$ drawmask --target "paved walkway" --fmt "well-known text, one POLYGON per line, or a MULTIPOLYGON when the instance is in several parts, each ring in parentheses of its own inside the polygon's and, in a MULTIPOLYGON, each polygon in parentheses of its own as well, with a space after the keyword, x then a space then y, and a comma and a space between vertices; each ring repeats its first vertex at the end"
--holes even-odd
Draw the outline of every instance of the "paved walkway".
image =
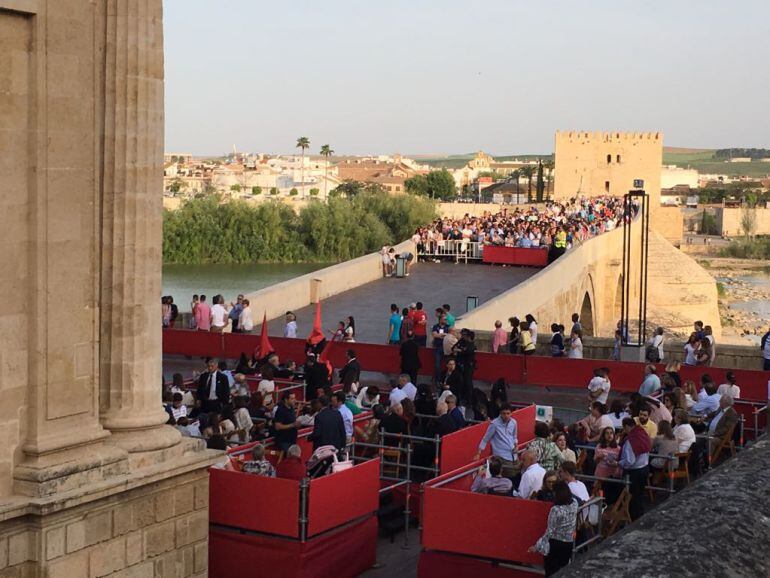
MULTIPOLYGON (((329 298, 322 302, 323 322, 325 329, 336 330, 337 323, 352 314, 356 323, 356 341, 372 343, 384 343, 387 336, 390 303, 396 303, 401 309, 412 302, 422 301, 431 324, 435 322, 434 309, 445 303, 450 305, 452 312, 456 317, 466 312, 466 296, 477 295, 481 304, 524 281, 541 270, 536 268, 491 266, 483 264, 417 263, 411 269, 410 276, 406 278, 384 278, 329 298)), ((315 305, 296 310, 300 338, 308 335, 312 327, 315 305)), ((270 333, 279 334, 282 330, 281 319, 270 322, 270 333)))

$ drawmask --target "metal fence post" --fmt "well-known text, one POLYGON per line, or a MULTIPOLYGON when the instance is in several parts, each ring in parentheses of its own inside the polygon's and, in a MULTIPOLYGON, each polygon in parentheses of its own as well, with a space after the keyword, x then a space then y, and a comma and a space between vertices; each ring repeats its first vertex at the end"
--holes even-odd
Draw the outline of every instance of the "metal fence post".
POLYGON ((306 542, 307 536, 307 530, 308 520, 307 515, 308 497, 309 479, 304 477, 300 483, 300 516, 299 520, 300 540, 302 543, 306 542))
POLYGON ((411 444, 407 444, 407 482, 405 486, 406 490, 404 516, 404 524, 405 522, 404 531, 404 543, 402 547, 404 549, 409 549, 409 527, 411 511, 410 509, 411 493, 411 463, 412 449, 411 444))

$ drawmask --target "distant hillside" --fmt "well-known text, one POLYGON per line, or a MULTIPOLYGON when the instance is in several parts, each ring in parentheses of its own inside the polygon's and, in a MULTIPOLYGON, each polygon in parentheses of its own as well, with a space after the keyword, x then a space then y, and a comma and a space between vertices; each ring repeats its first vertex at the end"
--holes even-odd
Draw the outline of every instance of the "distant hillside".
MULTIPOLYGON (((770 163, 757 160, 746 163, 734 163, 724 160, 726 151, 730 149, 702 149, 679 147, 664 147, 663 156, 663 163, 697 170, 702 174, 724 174, 730 176, 743 176, 755 178, 770 176, 770 163)), ((735 153, 746 149, 732 149, 735 153)), ((740 154, 734 154, 735 158, 740 154)))

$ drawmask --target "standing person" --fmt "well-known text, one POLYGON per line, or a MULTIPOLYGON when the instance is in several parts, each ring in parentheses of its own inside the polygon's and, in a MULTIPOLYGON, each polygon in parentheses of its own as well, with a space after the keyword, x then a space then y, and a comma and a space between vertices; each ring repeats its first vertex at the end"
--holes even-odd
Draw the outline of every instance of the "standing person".
POLYGON ((353 423, 354 417, 351 410, 345 403, 346 398, 344 393, 340 391, 336 391, 332 396, 331 402, 332 406, 342 417, 345 434, 345 446, 352 441, 354 430, 353 423))
POLYGON ((206 295, 202 294, 198 303, 195 307, 194 316, 197 330, 209 332, 211 328, 211 309, 206 300, 206 295))
POLYGON ((344 330, 343 337, 343 341, 348 342, 355 342, 355 334, 356 336, 355 327, 355 321, 353 316, 347 316, 347 323, 344 330))
POLYGON ((288 452, 289 447, 295 444, 297 439, 297 430, 300 426, 295 411, 296 397, 293 391, 282 392, 279 403, 276 408, 273 423, 276 432, 274 438, 276 447, 285 454, 288 452))
POLYGON ((473 331, 463 328, 461 331, 461 337, 454 347, 454 351, 463 379, 463 388, 461 392, 460 403, 466 407, 471 407, 472 403, 473 381, 473 373, 475 366, 475 354, 476 348, 474 339, 475 335, 473 331))
POLYGON ((411 329, 407 333, 406 338, 400 345, 401 372, 409 375, 412 382, 417 381, 417 377, 421 364, 419 357, 419 346, 411 329))
POLYGON ((328 397, 324 395, 319 398, 322 409, 315 415, 313 425, 314 429, 309 438, 313 443, 313 450, 326 445, 331 445, 338 449, 343 449, 346 444, 346 437, 345 426, 342 414, 333 407, 330 407, 330 401, 328 397))
POLYGON ((219 365, 217 358, 209 358, 207 361, 207 372, 202 373, 199 378, 196 394, 197 401, 196 406, 204 413, 216 413, 220 412, 222 407, 230 401, 230 389, 226 375, 218 370, 219 365))
POLYGON ((380 251, 382 267, 383 277, 391 277, 391 263, 388 246, 383 246, 380 251))
POLYGON ((533 342, 536 346, 537 342, 538 330, 538 326, 536 320, 533 315, 527 314, 525 317, 526 322, 529 324, 529 329, 533 342))
POLYGON ((197 329, 196 314, 196 309, 199 302, 199 297, 197 294, 194 294, 190 305, 191 309, 191 316, 189 324, 189 329, 193 330, 197 329))
POLYGON ((687 342, 684 346, 684 352, 685 356, 684 363, 686 365, 693 366, 697 365, 697 353, 700 347, 700 341, 695 332, 692 332, 687 342))
POLYGON ((427 316, 424 311, 422 302, 417 302, 414 312, 412 312, 412 316, 414 324, 414 330, 415 338, 418 344, 423 347, 427 347, 427 316))
POLYGON ((598 401, 606 406, 611 386, 610 381, 609 381, 606 368, 596 368, 594 371, 594 375, 588 384, 589 396, 589 402, 598 401))
POLYGON ((455 323, 455 317, 451 314, 450 309, 451 309, 449 304, 444 304, 443 303, 442 308, 446 317, 446 321, 448 326, 450 327, 454 327, 455 323))
POLYGON ((170 306, 170 314, 169 327, 173 328, 177 319, 179 315, 179 311, 177 305, 174 303, 173 296, 168 296, 167 298, 170 306))
POLYGON ((760 348, 763 353, 763 371, 770 371, 770 330, 763 335, 760 344, 760 348))
POLYGON ((448 331, 449 327, 447 323, 442 308, 435 311, 438 318, 438 323, 434 324, 431 331, 432 339, 432 345, 434 357, 434 383, 438 383, 441 376, 441 368, 443 357, 443 341, 448 331))
POLYGON ((170 323, 171 313, 171 309, 169 301, 167 296, 163 296, 161 300, 162 306, 162 327, 169 327, 170 323))
POLYGON ((573 313, 571 317, 571 319, 573 324, 571 329, 571 333, 577 331, 581 332, 582 334, 582 326, 580 322, 579 321, 579 314, 577 313, 573 313))
POLYGON ((646 344, 645 355, 647 361, 653 363, 659 363, 663 361, 663 355, 664 331, 662 327, 658 327, 654 334, 646 344))
POLYGON ((287 311, 285 316, 284 337, 289 338, 297 338, 297 328, 296 317, 294 313, 290 311, 287 311))
POLYGON ((495 324, 495 329, 493 334, 492 345, 492 349, 493 353, 503 352, 507 350, 506 346, 508 341, 508 335, 505 329, 503 329, 501 320, 496 320, 494 326, 495 324))
POLYGON ((250 307, 250 301, 247 299, 243 299, 242 304, 242 309, 239 316, 238 322, 239 330, 244 333, 252 333, 254 324, 253 321, 252 311, 250 307))
POLYGON ((632 520, 636 520, 644 513, 643 496, 649 473, 649 455, 651 448, 651 441, 647 431, 636 423, 632 417, 623 419, 623 429, 625 437, 621 447, 619 463, 625 475, 629 476, 631 498, 629 512, 632 520))
POLYGON ((508 321, 511 327, 509 335, 508 344, 508 349, 509 353, 514 354, 519 353, 520 326, 521 322, 518 318, 514 316, 509 318, 508 321))
POLYGON ((231 301, 228 316, 232 325, 232 332, 235 333, 241 332, 241 328, 239 324, 240 318, 240 314, 243 309, 243 305, 244 297, 242 294, 238 294, 235 305, 231 301))
POLYGON ((532 553, 538 552, 544 556, 545 576, 551 576, 570 563, 572 557, 578 510, 578 505, 567 483, 560 480, 553 485, 554 505, 549 511, 546 532, 528 551, 532 553))
POLYGON ((347 360, 345 366, 342 367, 339 372, 339 379, 343 386, 343 391, 346 395, 352 393, 354 396, 357 392, 360 379, 361 366, 356 357, 355 351, 349 348, 346 352, 346 356, 347 360))
POLYGON ((569 358, 574 359, 583 359, 583 350, 582 335, 579 331, 571 333, 570 345, 569 358))
POLYGON ((563 357, 565 347, 563 341, 563 337, 561 333, 559 325, 555 323, 551 324, 552 336, 550 344, 551 349, 551 353, 553 357, 563 357))
POLYGON ((399 338, 399 342, 404 342, 407 338, 407 334, 411 331, 413 334, 413 321, 410 312, 410 308, 403 308, 402 311, 400 329, 399 338))
POLYGON ((525 321, 520 323, 520 329, 519 340, 522 354, 527 355, 533 355, 536 350, 535 343, 532 338, 532 335, 530 331, 529 324, 525 321))
POLYGON ((514 474, 513 462, 518 443, 517 436, 517 421, 512 417, 513 405, 507 404, 501 408, 499 416, 490 422, 486 432, 481 441, 475 459, 477 460, 481 457, 481 453, 489 443, 491 446, 492 455, 496 456, 502 460, 504 477, 512 478, 514 474))
POLYGON ((393 345, 400 343, 401 339, 401 331, 402 319, 396 304, 391 304, 390 309, 391 313, 389 319, 387 343, 393 345))
POLYGON ((224 306, 224 299, 222 295, 216 295, 213 300, 214 304, 211 308, 210 316, 211 320, 211 332, 215 332, 220 333, 224 332, 228 322, 228 314, 226 309, 224 306))

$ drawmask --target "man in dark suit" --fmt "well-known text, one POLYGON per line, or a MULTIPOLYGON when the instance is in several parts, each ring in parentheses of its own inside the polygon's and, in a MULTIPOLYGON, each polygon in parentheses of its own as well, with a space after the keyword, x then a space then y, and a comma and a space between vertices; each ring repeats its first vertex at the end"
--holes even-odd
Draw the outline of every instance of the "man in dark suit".
POLYGON ((447 362, 446 371, 442 377, 441 382, 444 390, 449 389, 455 397, 459 397, 462 391, 463 383, 464 383, 462 375, 456 366, 456 361, 450 358, 447 362))
POLYGON ((360 380, 361 367, 356 357, 355 351, 352 349, 348 349, 346 353, 347 357, 346 365, 340 369, 339 374, 340 381, 343 385, 343 390, 346 394, 350 393, 353 384, 358 384, 360 380))
POLYGON ((419 346, 415 338, 413 330, 409 329, 407 333, 407 337, 402 343, 400 347, 401 367, 401 372, 410 376, 410 381, 414 384, 417 380, 417 375, 421 365, 419 357, 419 346))
POLYGON ((320 412, 314 417, 314 427, 313 432, 309 436, 313 443, 313 450, 326 445, 331 445, 339 449, 345 448, 346 442, 346 437, 345 428, 342 416, 340 412, 330 406, 330 402, 328 397, 324 395, 319 398, 322 408, 320 412))
POLYGON ((318 390, 326 388, 330 383, 328 369, 324 363, 318 362, 314 354, 309 354, 305 362, 304 370, 306 385, 306 391, 305 400, 310 401, 318 397, 318 390))
POLYGON ((218 361, 214 358, 207 359, 207 367, 208 371, 204 373, 199 377, 196 395, 197 401, 196 405, 204 413, 220 412, 223 406, 229 402, 230 396, 230 390, 228 380, 225 374, 218 371, 218 361))

